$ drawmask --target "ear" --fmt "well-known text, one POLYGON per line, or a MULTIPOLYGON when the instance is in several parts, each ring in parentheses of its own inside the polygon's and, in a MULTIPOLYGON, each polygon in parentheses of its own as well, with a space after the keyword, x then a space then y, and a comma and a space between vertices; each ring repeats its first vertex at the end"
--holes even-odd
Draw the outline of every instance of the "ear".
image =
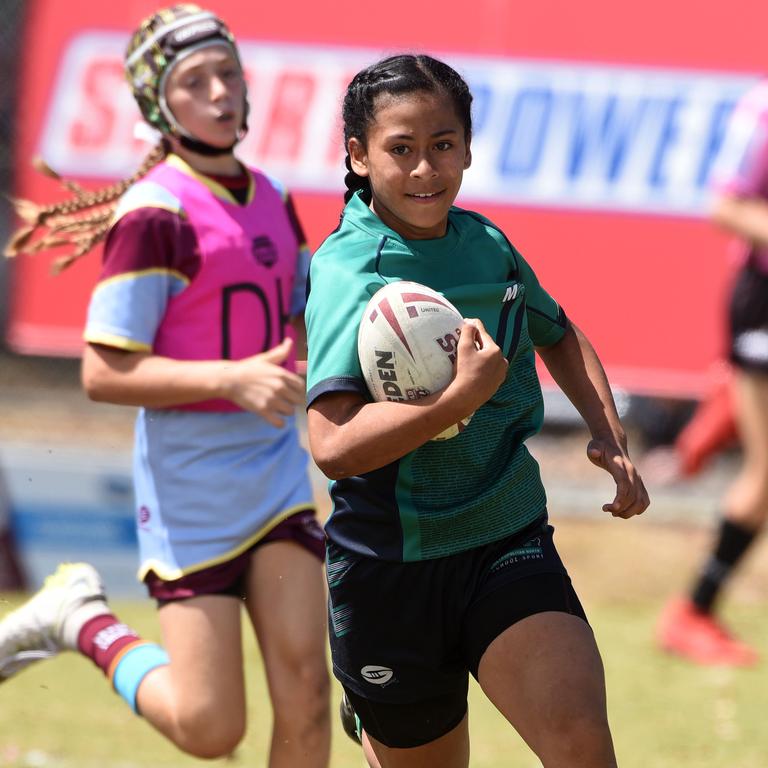
POLYGON ((369 174, 367 163, 367 153, 359 139, 353 137, 348 140, 347 148, 350 158, 352 169, 356 174, 366 178, 369 174))
POLYGON ((469 142, 466 145, 465 151, 464 170, 466 170, 471 166, 472 158, 471 148, 469 142))

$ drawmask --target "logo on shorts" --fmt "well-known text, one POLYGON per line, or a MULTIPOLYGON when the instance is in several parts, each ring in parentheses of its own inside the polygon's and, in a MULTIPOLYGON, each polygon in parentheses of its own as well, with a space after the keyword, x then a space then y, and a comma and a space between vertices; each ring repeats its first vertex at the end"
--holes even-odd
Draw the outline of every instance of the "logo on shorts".
POLYGON ((361 670, 361 675, 366 681, 376 685, 386 685, 392 678, 394 673, 390 668, 378 665, 366 665, 361 670))
POLYGON ((521 546, 508 551, 491 565, 490 572, 497 572, 509 566, 519 563, 534 560, 544 560, 544 553, 540 537, 534 537, 521 546))

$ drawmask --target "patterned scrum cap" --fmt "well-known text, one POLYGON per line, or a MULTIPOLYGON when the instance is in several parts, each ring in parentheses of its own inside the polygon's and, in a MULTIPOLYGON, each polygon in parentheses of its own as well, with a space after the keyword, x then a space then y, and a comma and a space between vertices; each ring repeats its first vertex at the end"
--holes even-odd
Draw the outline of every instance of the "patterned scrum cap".
POLYGON ((125 70, 127 78, 142 114, 148 123, 163 133, 175 131, 186 133, 176 122, 165 102, 164 89, 166 79, 173 67, 191 53, 208 46, 222 43, 230 46, 236 59, 240 62, 235 39, 223 21, 214 14, 192 4, 180 4, 158 11, 143 21, 130 40, 125 56, 125 70))

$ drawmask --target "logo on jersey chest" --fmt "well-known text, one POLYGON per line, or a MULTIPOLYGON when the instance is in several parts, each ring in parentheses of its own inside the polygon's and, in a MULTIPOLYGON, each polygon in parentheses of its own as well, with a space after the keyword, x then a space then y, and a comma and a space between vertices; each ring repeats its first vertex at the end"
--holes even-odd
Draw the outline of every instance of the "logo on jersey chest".
POLYGON ((252 254, 258 263, 266 267, 270 268, 278 261, 278 251, 276 246, 268 236, 257 236, 252 241, 252 254))
POLYGON ((502 303, 506 303, 512 301, 516 298, 518 293, 519 287, 517 283, 506 287, 505 293, 502 299, 502 303))

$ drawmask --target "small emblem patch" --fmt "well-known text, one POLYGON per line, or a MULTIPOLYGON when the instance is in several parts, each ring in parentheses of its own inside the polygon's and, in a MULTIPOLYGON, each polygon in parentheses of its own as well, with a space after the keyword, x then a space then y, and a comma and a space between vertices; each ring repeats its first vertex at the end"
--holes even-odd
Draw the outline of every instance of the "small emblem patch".
POLYGON ((267 267, 272 267, 276 262, 278 258, 277 248, 269 237, 265 236, 260 236, 253 239, 252 244, 252 252, 257 262, 267 267))
POLYGON ((383 685, 389 682, 392 678, 394 673, 392 669, 378 665, 367 665, 361 669, 361 674, 364 679, 369 682, 376 685, 383 685))

